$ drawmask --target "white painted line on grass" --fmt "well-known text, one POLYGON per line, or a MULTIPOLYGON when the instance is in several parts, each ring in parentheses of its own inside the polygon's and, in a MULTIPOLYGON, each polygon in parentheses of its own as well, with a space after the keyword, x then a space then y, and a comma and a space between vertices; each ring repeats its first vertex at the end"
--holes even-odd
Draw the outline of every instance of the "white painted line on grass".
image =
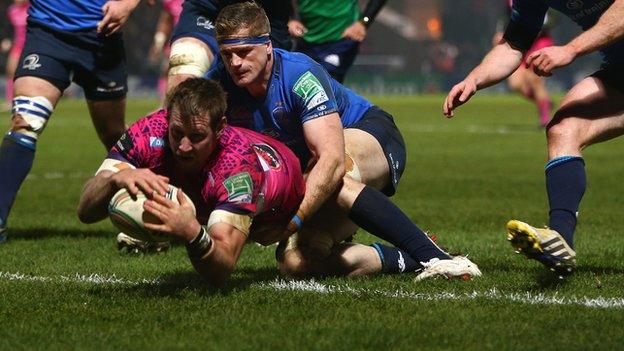
MULTIPOLYGON (((376 296, 387 298, 409 299, 424 301, 457 301, 486 300, 502 302, 512 302, 526 304, 539 305, 581 306, 590 308, 613 309, 624 309, 624 298, 584 297, 549 295, 541 293, 536 294, 531 292, 519 293, 506 293, 493 288, 486 291, 476 291, 464 293, 446 292, 422 293, 399 290, 393 291, 377 289, 371 289, 354 288, 347 285, 330 285, 317 282, 313 280, 285 280, 279 279, 268 283, 258 283, 251 286, 264 290, 283 291, 297 291, 310 292, 324 295, 341 294, 376 296)), ((115 275, 107 276, 95 273, 87 275, 83 274, 48 276, 40 276, 0 271, 0 280, 11 281, 22 281, 48 283, 82 283, 100 285, 159 285, 162 281, 158 279, 148 279, 130 280, 116 277, 115 275)))
POLYGON ((152 285, 156 285, 160 283, 160 279, 154 279, 127 280, 122 278, 118 278, 114 275, 110 276, 104 276, 96 273, 87 275, 77 273, 73 275, 67 276, 61 275, 48 277, 44 276, 37 276, 24 274, 17 272, 13 273, 9 272, 0 272, 0 280, 19 281, 25 281, 49 283, 86 283, 100 285, 140 285, 145 284, 152 285))
POLYGON ((446 292, 420 293, 400 290, 392 291, 374 289, 374 290, 354 288, 347 285, 326 285, 313 280, 305 281, 297 281, 277 280, 269 284, 260 285, 261 288, 282 291, 304 291, 322 294, 344 294, 373 296, 429 301, 466 301, 483 299, 492 301, 509 302, 537 305, 581 306, 591 308, 614 309, 624 309, 624 298, 608 298, 600 297, 594 298, 584 297, 548 295, 541 293, 536 294, 531 292, 519 293, 507 293, 499 291, 495 288, 482 292, 476 291, 465 293, 446 292))

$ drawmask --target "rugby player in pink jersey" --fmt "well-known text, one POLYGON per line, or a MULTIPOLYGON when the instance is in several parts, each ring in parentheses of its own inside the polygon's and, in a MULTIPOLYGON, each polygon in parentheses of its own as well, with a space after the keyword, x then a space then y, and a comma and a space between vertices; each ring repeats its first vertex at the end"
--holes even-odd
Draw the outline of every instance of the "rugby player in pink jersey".
POLYGON ((163 0, 162 4, 162 8, 156 28, 152 45, 149 51, 149 58, 151 62, 160 65, 161 76, 158 81, 158 91, 161 99, 164 99, 166 91, 167 82, 168 60, 170 52, 170 47, 169 40, 175 26, 179 21, 182 10, 182 5, 184 0, 163 0))
POLYGON ((6 66, 6 106, 8 107, 13 98, 13 79, 17 64, 24 45, 26 33, 26 24, 28 13, 29 4, 28 0, 14 0, 12 5, 9 6, 7 16, 13 28, 13 40, 3 40, 2 46, 4 51, 9 51, 6 66))
POLYGON ((77 212, 81 222, 92 223, 108 217, 107 206, 114 193, 125 187, 132 195, 140 191, 149 196, 143 208, 161 220, 162 224, 145 224, 149 229, 170 234, 172 239, 186 243, 189 258, 199 274, 212 284, 221 284, 229 277, 246 241, 250 240, 267 245, 283 240, 286 226, 296 211, 304 193, 305 187, 298 159, 286 146, 271 138, 249 130, 226 125, 224 115, 226 104, 225 93, 217 83, 199 78, 185 80, 174 90, 168 101, 166 110, 157 111, 137 121, 128 129, 111 150, 94 177, 88 181, 82 193, 77 212), (189 204, 182 195, 178 196, 179 205, 162 196, 167 190, 167 183, 179 187, 192 199, 197 211, 195 217, 189 204))

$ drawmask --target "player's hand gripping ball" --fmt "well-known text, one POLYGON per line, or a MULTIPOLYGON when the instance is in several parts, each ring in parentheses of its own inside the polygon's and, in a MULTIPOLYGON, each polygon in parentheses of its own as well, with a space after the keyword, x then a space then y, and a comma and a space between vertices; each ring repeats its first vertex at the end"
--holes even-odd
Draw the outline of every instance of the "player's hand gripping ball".
MULTIPOLYGON (((160 220, 143 209, 143 203, 147 200, 147 196, 143 193, 139 192, 136 200, 132 199, 126 188, 121 188, 112 198, 108 207, 109 216, 113 224, 122 232, 134 238, 145 241, 158 241, 156 242, 168 241, 171 239, 170 235, 163 233, 151 231, 145 227, 144 223, 150 223, 161 224, 160 220)), ((178 188, 169 184, 169 189, 165 197, 175 203, 179 203, 177 199, 178 188)), ((187 201, 193 205, 193 213, 195 214, 195 208, 190 198, 185 194, 187 201)))

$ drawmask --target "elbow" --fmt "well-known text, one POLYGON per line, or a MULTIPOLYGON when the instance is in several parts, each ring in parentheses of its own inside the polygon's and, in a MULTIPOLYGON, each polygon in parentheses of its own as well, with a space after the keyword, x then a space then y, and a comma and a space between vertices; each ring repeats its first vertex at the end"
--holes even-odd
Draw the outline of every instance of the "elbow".
POLYGON ((82 223, 89 224, 97 222, 97 220, 84 208, 86 207, 81 204, 80 203, 76 211, 76 213, 78 218, 82 223))

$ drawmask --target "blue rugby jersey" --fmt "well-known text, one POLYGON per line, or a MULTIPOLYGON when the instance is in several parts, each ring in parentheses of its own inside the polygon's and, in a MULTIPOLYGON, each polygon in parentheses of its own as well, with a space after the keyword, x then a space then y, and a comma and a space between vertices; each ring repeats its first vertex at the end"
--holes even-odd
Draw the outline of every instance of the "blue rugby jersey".
MULTIPOLYGON (((543 24, 546 13, 549 6, 565 15, 574 21, 585 31, 595 25, 600 17, 613 2, 613 0, 513 0, 510 22, 522 28, 529 33, 538 33, 543 24)), ((620 64, 624 64, 624 40, 620 40, 607 47, 600 50, 603 56, 605 63, 610 64, 615 63, 620 64)))
POLYGON ((323 67, 304 54, 286 51, 281 49, 274 49, 274 63, 265 98, 261 101, 255 100, 244 88, 236 87, 221 60, 207 73, 206 78, 215 79, 221 83, 228 95, 228 108, 226 115, 230 124, 252 129, 280 140, 292 149, 304 165, 309 161, 310 153, 303 136, 303 123, 335 112, 339 114, 344 128, 350 127, 360 120, 372 104, 334 80, 323 67))
POLYGON ((102 7, 108 0, 31 0, 28 20, 44 26, 63 31, 71 31, 92 30, 96 28, 98 23, 103 17, 102 7))

